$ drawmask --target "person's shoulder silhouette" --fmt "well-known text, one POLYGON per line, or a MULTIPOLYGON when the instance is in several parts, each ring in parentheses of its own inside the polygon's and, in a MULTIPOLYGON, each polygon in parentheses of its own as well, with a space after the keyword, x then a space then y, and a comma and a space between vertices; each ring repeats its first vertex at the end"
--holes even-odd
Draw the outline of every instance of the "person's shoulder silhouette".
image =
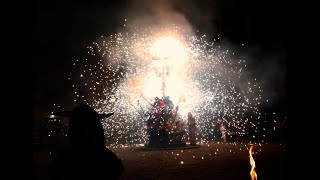
POLYGON ((114 113, 106 114, 99 114, 88 105, 81 105, 70 111, 59 112, 54 115, 61 116, 70 117, 68 134, 70 145, 64 148, 58 149, 53 153, 49 170, 50 176, 54 179, 116 179, 121 176, 124 170, 122 162, 115 154, 104 145, 105 139, 102 123, 100 123, 100 119, 111 116, 114 113))

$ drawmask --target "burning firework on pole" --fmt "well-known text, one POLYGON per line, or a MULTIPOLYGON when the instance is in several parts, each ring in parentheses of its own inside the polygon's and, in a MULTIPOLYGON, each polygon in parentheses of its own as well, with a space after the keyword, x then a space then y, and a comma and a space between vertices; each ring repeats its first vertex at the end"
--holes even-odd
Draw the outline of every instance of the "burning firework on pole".
POLYGON ((249 155, 251 168, 250 172, 251 180, 257 180, 257 174, 255 170, 256 167, 254 159, 252 155, 253 153, 254 155, 253 150, 252 152, 254 146, 252 145, 249 150, 249 155))

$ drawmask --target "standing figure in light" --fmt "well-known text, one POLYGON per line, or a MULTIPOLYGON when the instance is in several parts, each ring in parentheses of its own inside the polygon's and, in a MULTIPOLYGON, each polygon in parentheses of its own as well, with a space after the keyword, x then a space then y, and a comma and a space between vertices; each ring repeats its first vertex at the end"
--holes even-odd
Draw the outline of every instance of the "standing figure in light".
POLYGON ((227 136, 227 131, 223 121, 220 123, 220 127, 221 137, 223 140, 223 142, 227 142, 227 138, 226 134, 227 136))
POLYGON ((195 119, 191 113, 189 111, 188 116, 189 132, 190 145, 196 145, 196 124, 195 119))

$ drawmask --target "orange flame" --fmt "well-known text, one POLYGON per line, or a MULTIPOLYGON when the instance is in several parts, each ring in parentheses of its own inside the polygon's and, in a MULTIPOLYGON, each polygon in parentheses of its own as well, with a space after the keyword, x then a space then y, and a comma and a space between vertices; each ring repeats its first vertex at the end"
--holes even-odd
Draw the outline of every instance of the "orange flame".
POLYGON ((251 171, 250 169, 251 180, 257 180, 257 173, 255 171, 255 166, 256 168, 255 163, 255 162, 252 155, 253 154, 252 150, 254 146, 251 146, 249 152, 250 157, 251 171))

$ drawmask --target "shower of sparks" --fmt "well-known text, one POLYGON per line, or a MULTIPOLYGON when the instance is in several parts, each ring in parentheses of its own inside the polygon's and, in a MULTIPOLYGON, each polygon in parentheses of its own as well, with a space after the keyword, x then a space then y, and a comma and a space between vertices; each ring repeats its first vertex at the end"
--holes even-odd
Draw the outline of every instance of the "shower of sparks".
POLYGON ((70 78, 74 83, 73 87, 75 98, 74 103, 79 104, 84 102, 94 107, 99 113, 116 112, 113 116, 102 121, 109 145, 143 144, 147 142, 146 123, 145 113, 153 102, 155 97, 169 96, 175 106, 179 106, 179 118, 187 125, 187 115, 190 111, 196 119, 197 125, 197 138, 201 143, 213 139, 214 119, 219 117, 219 121, 225 121, 238 136, 245 136, 245 126, 256 127, 251 119, 260 119, 259 105, 262 100, 262 91, 256 78, 245 76, 246 68, 246 63, 245 59, 240 59, 233 53, 212 42, 208 42, 205 35, 198 37, 187 33, 178 27, 169 29, 159 28, 156 32, 149 28, 138 30, 134 32, 117 33, 106 37, 102 36, 88 47, 89 57, 77 60, 73 64, 77 72, 70 78))

